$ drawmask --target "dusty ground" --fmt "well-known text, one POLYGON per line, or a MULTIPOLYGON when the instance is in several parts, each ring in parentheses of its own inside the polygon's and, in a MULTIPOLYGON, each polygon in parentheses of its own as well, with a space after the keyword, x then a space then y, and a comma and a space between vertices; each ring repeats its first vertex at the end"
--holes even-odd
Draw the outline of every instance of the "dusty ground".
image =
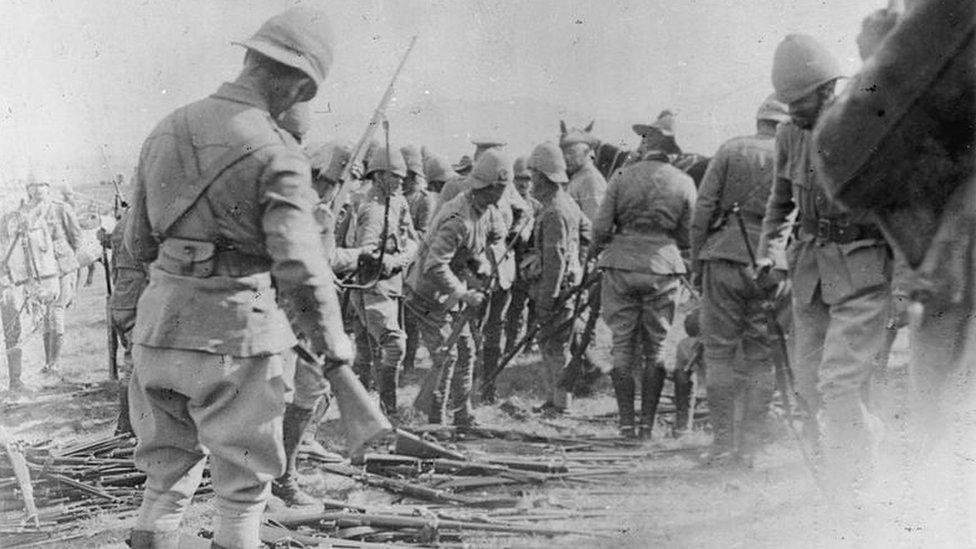
MULTIPOLYGON (((631 473, 595 484, 553 484, 519 493, 525 507, 590 510, 594 516, 567 524, 556 522, 547 525, 604 531, 611 537, 511 538, 472 537, 466 540, 474 546, 497 547, 843 547, 853 542, 835 519, 823 511, 817 491, 800 458, 785 435, 762 454, 753 470, 717 470, 700 468, 695 458, 710 437, 700 424, 692 435, 677 441, 663 436, 666 430, 662 424, 657 439, 644 445, 645 449, 686 449, 665 453, 659 458, 633 463, 631 473)), ((38 406, 19 406, 3 414, 2 422, 17 439, 62 441, 110 433, 114 424, 114 385, 108 379, 104 347, 104 293, 99 275, 94 286, 80 288, 76 304, 68 311, 68 332, 64 360, 67 383, 44 388, 46 381, 36 374, 42 358, 40 341, 36 337, 25 346, 26 382, 47 392, 65 392, 64 398, 38 406), (86 390, 80 398, 71 393, 86 390)), ((577 434, 614 435, 613 420, 597 421, 574 418, 517 420, 494 406, 478 408, 477 417, 488 426, 566 436, 577 434)), ((499 380, 499 400, 510 398, 528 408, 542 400, 543 389, 533 355, 522 358, 499 380)), ((382 492, 362 489, 351 481, 304 466, 302 482, 318 495, 375 503, 391 502, 392 497, 382 492)), ((71 547, 122 547, 132 517, 97 517, 84 525, 71 547)), ((913 537, 911 523, 888 521, 873 536, 859 541, 865 546, 918 546, 922 541, 913 537)), ((594 398, 577 400, 576 414, 580 416, 603 414, 615 410, 606 377, 594 398)), ((333 411, 318 432, 318 439, 329 449, 343 450, 343 438, 333 411)), ((205 500, 195 504, 188 522, 192 528, 207 528, 210 508, 205 500)), ((417 389, 417 378, 427 370, 423 360, 421 370, 406 377, 400 403, 410 402, 417 389)), ((904 362, 904 343, 899 341, 893 363, 896 379, 904 362)), ((603 329, 597 345, 603 354, 607 351, 607 334, 603 329)), ((476 450, 491 449, 491 443, 480 442, 465 447, 476 450)), ((0 381, 6 387, 6 372, 4 368, 0 381)), ((673 339, 682 335, 678 327, 673 339)))

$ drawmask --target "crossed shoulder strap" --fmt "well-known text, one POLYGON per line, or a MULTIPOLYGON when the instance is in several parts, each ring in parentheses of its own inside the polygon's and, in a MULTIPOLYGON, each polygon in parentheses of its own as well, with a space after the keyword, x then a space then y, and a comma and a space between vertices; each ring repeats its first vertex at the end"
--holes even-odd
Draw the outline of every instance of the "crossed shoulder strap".
MULTIPOLYGON (((171 201, 164 208, 154 224, 154 235, 158 241, 164 240, 171 230, 194 206, 213 183, 226 171, 256 151, 281 143, 281 139, 277 133, 270 133, 261 138, 233 144, 213 162, 202 169, 196 178, 180 182, 171 201)), ((198 159, 195 148, 192 144, 192 134, 190 130, 187 112, 185 108, 177 123, 177 131, 182 142, 189 143, 194 157, 198 159)))

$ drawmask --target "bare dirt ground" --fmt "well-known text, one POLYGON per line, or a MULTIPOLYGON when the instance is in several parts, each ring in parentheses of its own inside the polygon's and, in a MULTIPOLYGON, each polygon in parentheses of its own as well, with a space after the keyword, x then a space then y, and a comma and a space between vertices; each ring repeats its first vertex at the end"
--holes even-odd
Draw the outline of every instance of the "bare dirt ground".
MULTIPOLYGON (((895 520, 886 522, 876 536, 853 539, 823 507, 818 492, 796 450, 784 433, 761 454, 754 469, 711 469, 700 467, 696 458, 711 437, 700 423, 692 434, 679 440, 666 437, 667 427, 662 422, 653 441, 642 444, 641 450, 660 451, 655 457, 632 462, 627 474, 588 483, 552 483, 515 492, 525 509, 577 510, 586 517, 543 524, 549 527, 567 527, 603 533, 603 537, 564 536, 555 538, 466 536, 464 541, 474 547, 753 547, 920 546, 920 540, 912 537, 912 525, 895 520)), ((41 341, 36 337, 25 345, 25 379, 44 394, 61 393, 64 397, 36 405, 3 406, 2 423, 14 438, 30 441, 51 440, 61 443, 111 434, 115 417, 115 383, 108 381, 105 349, 104 292, 99 270, 93 287, 80 287, 76 301, 68 312, 68 332, 64 357, 65 382, 52 387, 37 373, 42 360, 41 341)), ((476 413, 480 422, 490 427, 560 436, 592 435, 615 436, 614 419, 586 419, 616 410, 605 375, 594 397, 576 400, 574 416, 548 420, 529 414, 527 418, 515 419, 499 405, 478 407, 476 413)), ((396 497, 378 490, 367 489, 349 479, 327 474, 307 463, 302 466, 302 483, 317 495, 360 503, 388 504, 396 497)), ((535 354, 522 357, 499 380, 498 399, 528 408, 542 400, 544 389, 535 354)), ((59 547, 124 547, 132 516, 99 516, 79 524, 78 538, 59 547)), ((344 439, 333 409, 317 432, 317 438, 327 449, 344 452, 344 439)), ((212 509, 206 496, 195 502, 186 522, 189 529, 208 529, 212 509)), ((416 372, 406 376, 400 398, 402 407, 411 402, 428 364, 424 359, 416 372)), ((899 379, 905 360, 904 342, 898 341, 889 379, 899 379)), ((497 451, 504 442, 474 441, 460 445, 465 450, 497 451)), ((597 342, 600 352, 607 355, 608 335, 603 328, 597 342)), ((678 326, 669 341, 669 360, 673 360, 673 341, 684 335, 678 326)), ((6 387, 5 367, 0 382, 6 387)))

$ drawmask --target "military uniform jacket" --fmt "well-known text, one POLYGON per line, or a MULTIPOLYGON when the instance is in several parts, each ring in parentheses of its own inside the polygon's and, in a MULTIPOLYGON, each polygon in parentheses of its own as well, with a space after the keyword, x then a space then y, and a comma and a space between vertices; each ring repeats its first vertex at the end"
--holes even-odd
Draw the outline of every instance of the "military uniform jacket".
MULTIPOLYGON (((521 227, 518 235, 510 235, 524 242, 529 240, 532 223, 533 210, 527 201, 518 193, 513 184, 509 183, 497 204, 489 208, 488 212, 492 225, 491 237, 493 258, 501 258, 506 247, 505 237, 511 232, 521 227)), ((473 184, 468 177, 458 177, 446 182, 439 196, 440 202, 438 209, 458 195, 471 189, 473 184)), ((515 253, 510 253, 498 264, 499 278, 499 287, 504 290, 510 288, 515 281, 517 266, 515 253)))
POLYGON ((566 191, 559 187, 551 196, 541 200, 542 206, 535 223, 534 234, 534 245, 540 259, 540 267, 541 275, 533 286, 533 296, 538 307, 544 310, 552 309, 556 299, 563 290, 579 283, 582 279, 581 250, 581 243, 590 240, 591 226, 584 213, 566 191))
POLYGON ((124 241, 124 230, 128 216, 127 212, 118 222, 112 232, 110 239, 112 251, 111 265, 112 273, 112 294, 109 298, 109 307, 116 311, 135 311, 138 301, 148 282, 148 274, 144 265, 135 258, 126 247, 124 241))
MULTIPOLYGON (((726 260, 746 265, 750 265, 750 257, 737 218, 729 212, 734 204, 738 204, 753 251, 757 248, 766 205, 772 184, 774 159, 774 136, 754 135, 733 138, 722 145, 712 159, 700 185, 691 227, 691 254, 692 262, 711 260, 726 260)), ((777 265, 785 269, 785 259, 782 248, 775 250, 777 265)))
POLYGON ((819 220, 841 221, 855 225, 871 225, 871 219, 866 212, 848 212, 830 200, 819 182, 812 162, 813 148, 812 134, 789 122, 779 125, 775 142, 774 175, 773 185, 766 209, 758 255, 775 259, 775 250, 784 247, 791 235, 795 215, 796 235, 786 254, 791 275, 793 296, 803 303, 810 303, 819 286, 824 304, 836 304, 863 290, 889 284, 891 273, 890 253, 883 241, 872 238, 841 244, 816 238, 819 220))
POLYGON ((688 248, 691 219, 697 192, 690 177, 669 164, 654 160, 642 160, 618 170, 611 179, 606 195, 593 226, 595 246, 604 251, 600 261, 600 267, 654 274, 673 274, 687 272, 680 250, 688 248))
POLYGON ((286 300, 294 305, 295 320, 317 353, 342 345, 342 326, 337 295, 312 210, 318 199, 311 186, 310 164, 290 135, 279 129, 257 91, 238 83, 226 83, 212 96, 174 111, 157 126, 144 143, 135 176, 132 205, 124 242, 139 262, 151 262, 149 284, 140 299, 132 342, 153 347, 186 349, 244 357, 275 354, 296 343, 289 322, 277 304, 272 282, 286 300), (251 151, 219 174, 185 216, 174 224, 167 235, 159 234, 161 220, 182 186, 189 185, 229 150, 251 151), (214 244, 210 254, 206 243, 214 244))
POLYGON ((607 183, 604 177, 592 163, 588 163, 573 174, 567 186, 568 193, 579 206, 588 220, 593 221, 596 217, 607 190, 607 183))
POLYGON ((359 255, 358 249, 343 248, 338 246, 336 234, 336 221, 329 203, 318 202, 313 210, 313 214, 320 227, 321 242, 327 259, 334 273, 345 273, 353 270, 357 267, 359 255))
MULTIPOLYGON (((9 221, 19 223, 19 229, 23 229, 21 246, 30 246, 30 250, 24 249, 24 253, 29 253, 28 262, 33 265, 29 270, 31 278, 44 278, 54 275, 64 275, 75 272, 79 267, 76 252, 81 244, 82 232, 73 208, 65 203, 48 200, 35 203, 28 202, 26 206, 14 214, 9 221), (57 269, 51 270, 52 259, 57 269)), ((18 231, 8 223, 6 229, 12 237, 18 231)))
MULTIPOLYGON (((431 225, 427 237, 421 245, 416 259, 407 276, 406 284, 427 306, 440 312, 453 308, 459 299, 468 289, 468 280, 487 263, 486 249, 492 228, 492 221, 488 211, 479 212, 472 206, 467 192, 463 192, 440 208, 431 225)), ((481 275, 489 274, 483 269, 481 275)))
MULTIPOLYGON (((416 256, 418 245, 418 239, 414 230, 407 200, 398 192, 390 197, 388 232, 386 244, 386 256, 397 268, 395 273, 382 279, 370 290, 390 296, 398 296, 402 294, 403 272, 416 256)), ((354 247, 378 248, 381 244, 384 221, 383 216, 385 209, 385 195, 373 184, 359 205, 356 215, 357 223, 354 247)))
POLYGON ((407 201, 414 228, 419 238, 422 238, 426 232, 437 206, 437 196, 424 188, 419 188, 404 196, 407 201))

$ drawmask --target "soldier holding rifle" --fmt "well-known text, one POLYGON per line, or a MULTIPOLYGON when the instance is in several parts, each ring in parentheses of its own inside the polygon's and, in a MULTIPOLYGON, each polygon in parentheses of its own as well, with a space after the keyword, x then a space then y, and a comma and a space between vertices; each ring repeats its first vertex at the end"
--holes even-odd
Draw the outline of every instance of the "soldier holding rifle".
POLYGON ((490 211, 499 201, 511 183, 511 161, 499 150, 490 150, 482 154, 468 178, 470 188, 440 207, 407 277, 405 306, 418 323, 425 346, 432 351, 433 368, 430 375, 439 375, 428 412, 430 423, 442 423, 449 407, 454 413, 454 425, 468 426, 473 423, 471 403, 473 352, 469 327, 464 326, 457 339, 457 345, 445 347, 444 343, 452 331, 451 313, 460 302, 465 307, 480 307, 486 296, 477 286, 478 275, 485 276, 490 270, 486 250, 491 243, 488 236, 494 233, 490 211))
POLYGON ((144 496, 131 541, 133 547, 177 547, 181 517, 199 483, 209 452, 218 514, 214 530, 213 547, 258 547, 261 514, 273 479, 283 473, 282 420, 289 365, 283 354, 296 343, 290 324, 274 298, 278 292, 292 301, 294 318, 314 351, 340 363, 352 361, 352 346, 342 328, 337 295, 312 212, 316 199, 309 180, 309 164, 292 137, 275 124, 275 118, 295 103, 313 98, 333 61, 333 34, 324 12, 298 6, 271 18, 247 41, 244 68, 237 80, 222 85, 214 95, 174 111, 159 124, 143 145, 135 180, 131 215, 126 230, 126 244, 139 260, 150 263, 150 283, 141 298, 133 336, 135 364, 130 394, 134 429, 139 439, 134 461, 148 475, 144 496))
MULTIPOLYGON (((714 464, 741 460, 749 464, 757 446, 767 404, 773 388, 769 341, 766 336, 762 306, 767 297, 767 289, 756 285, 747 246, 735 216, 742 216, 753 249, 757 246, 766 203, 772 183, 774 139, 777 125, 790 119, 785 106, 770 96, 761 105, 757 114, 757 135, 733 138, 722 145, 712 160, 701 183, 691 229, 691 255, 694 271, 701 280, 702 292, 701 326, 704 344, 704 359, 709 370, 707 379, 709 408, 714 437, 707 459, 714 464), (735 417, 743 417, 741 424, 733 422, 735 417), (741 347, 742 357, 736 357, 741 347)), ((775 250, 776 268, 786 272, 782 248, 775 250)))

